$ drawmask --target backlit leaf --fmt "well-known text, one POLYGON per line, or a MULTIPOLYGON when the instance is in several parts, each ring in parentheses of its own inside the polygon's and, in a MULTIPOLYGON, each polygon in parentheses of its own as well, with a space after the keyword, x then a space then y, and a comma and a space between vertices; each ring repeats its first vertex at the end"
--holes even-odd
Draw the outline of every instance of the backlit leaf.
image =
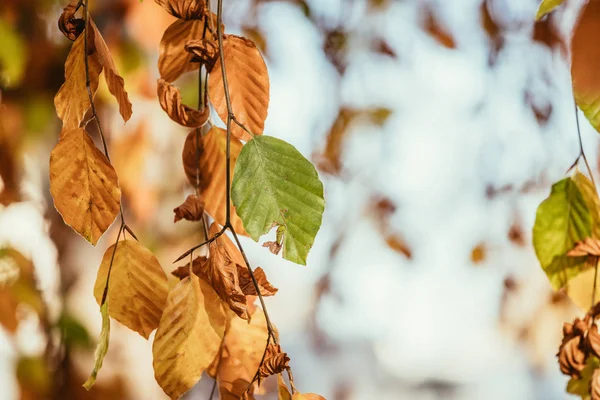
POLYGON ((50 190, 53 197, 55 206, 65 222, 92 244, 95 245, 101 236, 113 222, 119 212, 121 194, 116 173, 114 169, 103 154, 97 149, 92 140, 84 129, 76 128, 65 132, 52 152, 50 158, 50 190))
POLYGON ((303 394, 299 393, 295 393, 292 397, 292 400, 326 400, 325 398, 317 394, 311 393, 303 394))
MULTIPOLYGON (((231 35, 226 35, 223 44, 224 60, 232 107, 235 118, 255 135, 262 135, 265 120, 267 116, 269 101, 269 79, 266 65, 259 51, 251 41, 242 37, 231 35)), ((228 112, 224 92, 221 66, 220 62, 216 62, 210 74, 208 88, 210 100, 221 119, 226 123, 228 112)), ((236 124, 232 122, 232 134, 245 142, 253 137, 236 124)))
POLYGON ((573 35, 571 43, 571 52, 572 56, 571 71, 573 88, 577 104, 581 109, 591 124, 596 130, 600 131, 600 76, 597 71, 600 66, 600 46, 597 45, 597 38, 600 37, 600 1, 596 0, 591 0, 583 9, 573 35))
POLYGON ((100 336, 95 353, 95 362, 93 370, 90 377, 88 379, 82 386, 89 391, 94 384, 98 373, 102 366, 104 358, 108 350, 109 345, 110 327, 110 319, 108 313, 108 300, 101 307, 100 309, 102 317, 102 327, 100 336))
POLYGON ((109 310, 110 316, 138 333, 147 339, 152 331, 157 328, 168 296, 168 285, 166 275, 152 252, 134 240, 124 240, 110 246, 106 251, 99 268, 94 288, 94 295, 99 305, 102 301, 110 264, 114 254, 114 258, 110 275, 107 297, 110 305, 109 310))
MULTIPOLYGON (((54 102, 57 113, 59 117, 63 122, 63 132, 67 130, 77 128, 80 124, 91 105, 86 86, 84 36, 82 33, 74 42, 65 63, 65 81, 54 98, 54 102)), ((99 76, 102 70, 102 66, 98 58, 98 52, 88 56, 88 62, 90 82, 90 87, 94 95, 98 87, 99 80, 99 76)))
POLYGON ((547 14, 551 12, 556 8, 561 5, 564 1, 565 0, 542 0, 541 4, 540 5, 536 14, 536 20, 540 19, 547 14))
POLYGON ((291 394, 287 387, 283 378, 282 374, 278 374, 278 400, 290 400, 292 399, 291 394))
POLYGON ((173 399, 177 399, 194 386, 199 379, 202 373, 211 363, 217 354, 224 335, 226 319, 222 304, 217 294, 208 284, 193 274, 179 282, 170 292, 153 344, 153 365, 155 373, 155 378, 166 394, 173 399))
POLYGON ((170 84, 163 79, 158 79, 157 92, 160 104, 163 109, 172 120, 186 127, 195 128, 204 125, 208 120, 210 113, 210 109, 206 106, 203 112, 189 107, 183 104, 181 94, 179 90, 176 86, 170 84))
POLYGON ((283 257, 291 261, 304 265, 308 254, 321 224, 325 203, 323 196, 323 186, 313 165, 292 146, 284 141, 268 136, 257 136, 243 147, 236 165, 232 187, 232 199, 248 233, 257 242, 260 236, 270 231, 273 226, 283 226, 283 257))
MULTIPOLYGON (((213 126, 205 136, 198 133, 199 140, 198 153, 196 147, 196 132, 192 131, 188 135, 185 142, 182 156, 185 173, 190 183, 195 186, 198 177, 198 187, 204 203, 205 211, 221 226, 225 225, 226 213, 226 144, 226 132, 222 129, 213 126)), ((230 162, 232 174, 243 145, 238 139, 232 137, 230 143, 230 162)), ((237 234, 247 235, 243 225, 232 204, 230 210, 232 224, 237 234)))
POLYGON ((593 184, 587 177, 578 171, 571 177, 575 182, 589 210, 593 220, 592 237, 600 239, 600 200, 593 184))
POLYGON ((199 63, 191 63, 192 54, 187 52, 184 47, 189 40, 202 38, 202 33, 204 25, 203 20, 177 20, 167 28, 161 40, 159 48, 159 53, 158 66, 161 78, 169 82, 173 82, 183 73, 199 69, 199 63))

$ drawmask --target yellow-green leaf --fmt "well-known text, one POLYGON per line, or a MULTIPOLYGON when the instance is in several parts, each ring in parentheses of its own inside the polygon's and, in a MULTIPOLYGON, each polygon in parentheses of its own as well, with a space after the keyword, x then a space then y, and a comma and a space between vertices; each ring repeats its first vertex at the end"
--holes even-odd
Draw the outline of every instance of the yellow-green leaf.
POLYGON ((567 385, 566 391, 571 394, 579 396, 584 400, 588 400, 590 397, 590 384, 594 370, 600 367, 600 363, 598 358, 590 355, 586 363, 585 367, 581 373, 581 378, 579 379, 571 378, 567 385))
POLYGON ((114 256, 107 295, 110 304, 109 311, 110 316, 138 333, 147 339, 152 331, 157 328, 168 296, 168 281, 167 276, 152 252, 134 240, 125 240, 114 244, 106 250, 99 269, 94 289, 94 295, 98 303, 101 303, 106 283, 111 260, 114 256))
POLYGON ((542 0, 541 4, 540 5, 536 14, 536 20, 540 19, 552 11, 559 6, 565 1, 563 0, 542 0))
POLYGON ((108 313, 108 300, 100 307, 102 318, 102 328, 98 344, 95 353, 95 364, 91 375, 83 385, 86 390, 90 390, 94 384, 98 373, 103 363, 104 358, 108 350, 109 345, 110 325, 110 319, 108 313))
POLYGON ((582 195, 587 207, 590 211, 593 223, 592 230, 592 237, 600 239, 600 201, 596 189, 591 181, 584 175, 578 171, 577 171, 572 178, 575 182, 582 195))
POLYGON ((275 226, 283 227, 283 258, 304 265, 315 237, 321 225, 325 202, 323 196, 323 186, 313 165, 291 145, 282 140, 267 136, 256 136, 243 147, 235 167, 231 193, 233 202, 248 234, 256 241, 275 226))

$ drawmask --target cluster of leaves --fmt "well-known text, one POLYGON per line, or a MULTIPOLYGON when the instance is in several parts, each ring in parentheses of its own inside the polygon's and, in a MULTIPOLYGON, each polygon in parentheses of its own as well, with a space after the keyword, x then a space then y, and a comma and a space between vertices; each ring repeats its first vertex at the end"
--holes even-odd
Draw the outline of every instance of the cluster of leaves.
MULTIPOLYGON (((600 257, 600 201, 591 170, 581 143, 581 135, 578 124, 580 150, 579 155, 567 173, 575 168, 574 173, 554 184, 549 197, 542 202, 538 208, 533 231, 533 243, 537 256, 553 287, 564 291, 579 307, 589 310, 585 318, 564 326, 564 337, 558 353, 560 368, 564 374, 572 376, 566 391, 579 395, 584 399, 600 399, 600 363, 599 359, 600 339, 595 321, 599 314, 598 305, 594 305, 598 296, 597 274, 600 257), (590 179, 577 170, 577 166, 580 160, 584 160, 590 179)), ((571 42, 571 71, 576 110, 580 108, 594 128, 600 132, 600 80, 597 76, 599 54, 593 38, 600 34, 600 0, 591 0, 584 7, 574 30, 571 42)), ((544 0, 539 7, 537 19, 544 18, 562 4, 563 0, 544 0)))
POLYGON ((93 386, 109 347, 110 319, 114 319, 146 338, 156 329, 153 345, 153 365, 157 382, 172 399, 178 398, 196 384, 203 372, 214 378, 223 399, 250 398, 261 390, 261 380, 278 374, 279 399, 318 400, 322 396, 300 393, 295 387, 287 354, 280 349, 277 333, 269 317, 262 298, 277 293, 260 267, 252 269, 240 245, 238 234, 247 235, 257 241, 276 226, 276 240, 263 243, 270 251, 298 264, 304 264, 320 226, 324 209, 323 186, 313 165, 290 144, 263 134, 269 101, 269 79, 266 64, 254 43, 243 37, 225 34, 221 20, 222 2, 216 15, 210 9, 210 3, 203 0, 155 0, 158 4, 177 19, 164 33, 160 45, 157 93, 161 107, 173 121, 192 130, 185 141, 182 157, 184 171, 195 192, 174 210, 174 220, 198 221, 204 228, 207 240, 184 253, 177 261, 189 256, 191 261, 171 273, 181 280, 170 288, 165 272, 152 252, 141 244, 125 220, 117 174, 111 164, 103 131, 94 106, 94 98, 102 71, 109 90, 117 100, 122 118, 126 122, 132 114, 132 106, 108 47, 88 12, 88 1, 72 0, 64 9, 58 27, 73 44, 65 64, 65 82, 55 96, 55 108, 63 124, 59 140, 50 157, 50 188, 56 208, 66 223, 94 246, 119 215, 121 220, 116 242, 105 251, 93 290, 103 318, 92 374, 84 386, 88 390, 93 386), (183 103, 179 89, 173 84, 184 72, 198 71, 201 97, 198 110, 183 103), (105 152, 96 146, 85 127, 94 120, 105 152), (225 124, 225 129, 214 126, 211 117, 212 108, 225 124), (207 255, 193 258, 194 250, 207 246, 207 255), (290 392, 281 373, 288 371, 290 392), (229 231, 235 240, 237 247, 225 233, 229 231), (261 301, 262 309, 255 306, 256 297, 261 301))

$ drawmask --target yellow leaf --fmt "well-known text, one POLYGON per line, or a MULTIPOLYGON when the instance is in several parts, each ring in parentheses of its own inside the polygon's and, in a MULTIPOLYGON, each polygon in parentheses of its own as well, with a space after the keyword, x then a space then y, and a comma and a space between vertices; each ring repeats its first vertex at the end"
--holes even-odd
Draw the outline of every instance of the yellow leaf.
POLYGON ((292 396, 292 400, 326 400, 324 397, 317 394, 311 393, 303 394, 299 393, 296 393, 292 396))
POLYGON ((182 73, 193 71, 199 69, 199 63, 191 63, 192 54, 187 52, 184 47, 189 40, 196 39, 201 39, 204 26, 204 20, 180 20, 178 19, 166 29, 160 43, 159 52, 158 66, 161 78, 169 82, 174 82, 182 73))
POLYGON ((292 398, 283 378, 282 374, 278 374, 278 400, 291 400, 292 398))
POLYGON ((53 197, 55 206, 65 222, 92 244, 95 245, 101 236, 113 222, 119 211, 121 194, 116 173, 114 169, 103 154, 97 149, 92 140, 84 129, 77 128, 65 132, 52 152, 50 158, 50 190, 53 197))
POLYGON ((557 7, 561 5, 564 1, 565 0, 542 0, 541 4, 540 5, 536 14, 536 20, 538 20, 554 10, 557 7))
MULTIPOLYGON (((224 61, 233 112, 237 120, 241 123, 255 135, 263 134, 264 124, 268 112, 269 98, 269 79, 266 65, 259 51, 252 41, 238 36, 226 35, 223 43, 224 61)), ((228 112, 224 92, 221 65, 218 60, 210 73, 208 89, 210 100, 221 119, 226 123, 228 112)), ((253 137, 232 121, 232 134, 246 142, 253 137)))
POLYGON ((170 292, 153 344, 153 365, 155 373, 155 378, 166 394, 173 399, 177 399, 194 386, 199 379, 202 373, 211 363, 217 354, 224 334, 226 319, 222 304, 216 292, 208 284, 193 274, 179 283, 170 292))
MULTIPOLYGON (((198 170, 199 187, 204 204, 205 211, 219 224, 224 226, 226 217, 226 191, 224 183, 226 178, 226 132, 222 129, 214 127, 204 136, 197 134, 200 138, 198 157, 196 153, 196 132, 192 131, 188 135, 185 142, 182 156, 185 173, 190 183, 195 186, 197 177, 197 164, 198 170)), ((230 143, 230 160, 232 176, 237 159, 243 145, 238 139, 232 137, 230 143)), ((231 221, 236 233, 246 235, 241 219, 237 216, 234 206, 231 204, 231 221)))
POLYGON ((109 311, 110 316, 138 333, 147 339, 152 331, 157 328, 168 296, 168 280, 156 257, 146 248, 134 240, 124 240, 110 246, 106 251, 99 268, 94 290, 94 295, 98 303, 101 303, 107 279, 110 264, 114 252, 114 258, 110 276, 107 297, 110 304, 109 311))
POLYGON ((128 94, 124 87, 124 80, 119 74, 109 49, 102 36, 96 26, 94 22, 90 20, 90 27, 92 31, 94 39, 94 43, 98 53, 99 60, 104 69, 104 75, 109 91, 113 94, 119 105, 119 110, 125 122, 129 120, 132 114, 132 105, 128 98, 128 94))
POLYGON ((110 327, 110 319, 108 313, 108 300, 101 306, 102 324, 102 328, 98 344, 95 353, 95 365, 90 377, 88 379, 82 386, 89 391, 94 384, 98 373, 103 363, 104 358, 108 350, 109 345, 110 327))
MULTIPOLYGON (((75 41, 65 62, 65 81, 54 98, 54 102, 57 113, 59 117, 63 122, 63 132, 71 129, 78 128, 86 113, 91 106, 86 86, 85 61, 85 55, 84 42, 85 34, 81 34, 75 41)), ((88 61, 90 84, 93 95, 96 92, 102 67, 96 53, 88 56, 88 61)))

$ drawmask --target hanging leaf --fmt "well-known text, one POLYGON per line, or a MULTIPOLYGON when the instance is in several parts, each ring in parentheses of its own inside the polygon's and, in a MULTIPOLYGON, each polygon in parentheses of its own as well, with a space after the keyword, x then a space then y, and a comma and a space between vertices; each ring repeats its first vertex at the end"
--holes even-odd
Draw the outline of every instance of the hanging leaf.
POLYGON ((205 0, 155 0, 157 4, 164 8, 169 13, 177 18, 187 20, 194 20, 203 18, 208 11, 207 5, 205 0))
POLYGON ((155 373, 155 378, 166 394, 173 399, 177 399, 194 386, 199 379, 202 373, 211 363, 217 354, 224 335, 226 319, 222 304, 217 294, 208 284, 193 275, 179 282, 170 292, 153 344, 153 365, 155 373))
POLYGON ((98 52, 98 57, 101 64, 104 69, 104 75, 109 91, 115 98, 119 105, 119 111, 124 121, 127 122, 130 118, 132 114, 132 105, 128 98, 128 94, 124 87, 124 80, 119 74, 109 49, 98 29, 93 21, 90 19, 90 26, 94 39, 94 43, 95 47, 98 52))
POLYGON ((550 196, 539 205, 533 230, 533 242, 536 253, 541 265, 555 288, 562 287, 573 277, 586 267, 585 257, 574 258, 565 255, 574 248, 576 243, 583 240, 591 234, 592 228, 592 217, 583 197, 575 181, 571 178, 566 178, 553 185, 550 196))
POLYGON ((317 394, 311 393, 303 394, 299 393, 295 393, 292 397, 292 400, 326 400, 325 398, 317 394))
POLYGON ((97 149, 92 140, 84 129, 76 128, 65 132, 52 152, 50 158, 50 190, 53 197, 55 206, 65 222, 92 244, 96 244, 98 240, 113 222, 119 212, 121 196, 117 175, 114 169, 103 154, 97 149))
POLYGON ((183 104, 180 90, 175 86, 170 84, 163 79, 158 79, 157 92, 160 104, 163 109, 172 120, 185 127, 194 128, 200 127, 207 122, 210 114, 210 109, 206 106, 203 112, 189 107, 183 104))
POLYGON ((95 362, 93 370, 90 377, 88 379, 83 385, 84 388, 89 391, 94 384, 98 373, 102 366, 104 358, 108 350, 109 345, 110 327, 110 319, 108 313, 108 300, 101 307, 100 309, 102 317, 102 328, 98 344, 94 354, 95 362))
POLYGON ((278 400, 291 400, 292 398, 291 394, 289 391, 281 373, 279 374, 278 375, 278 400))
POLYGON ((571 52, 572 56, 571 71, 573 88, 577 104, 581 109, 591 124, 596 130, 600 131, 600 77, 597 72, 600 65, 600 48, 597 44, 597 38, 600 37, 600 1, 594 0, 589 2, 584 7, 578 23, 575 28, 571 43, 571 52))
MULTIPOLYGON (((269 79, 266 65, 259 51, 252 41, 239 36, 225 35, 223 44, 224 60, 232 108, 237 120, 241 123, 255 135, 262 135, 264 127, 264 123, 267 116, 269 101, 269 79)), ((226 123, 228 114, 224 90, 221 66, 220 62, 216 62, 209 77, 208 89, 210 100, 221 119, 226 123)), ((253 137, 236 124, 232 123, 232 134, 246 142, 253 137)))
POLYGON ((323 186, 313 165, 291 145, 281 140, 268 136, 257 136, 243 147, 236 165, 232 187, 232 200, 248 234, 256 241, 274 226, 284 227, 283 238, 283 258, 305 266, 307 256, 321 224, 325 203, 323 196, 323 186))
MULTIPOLYGON (((71 129, 78 128, 88 110, 91 106, 86 86, 84 35, 80 35, 75 41, 65 62, 65 81, 54 98, 54 102, 57 114, 63 123, 63 132, 71 129)), ((102 70, 102 66, 98 58, 98 53, 88 55, 88 63, 90 83, 92 94, 95 94, 99 83, 99 76, 102 70)))
POLYGON ((110 316, 147 339, 152 331, 157 328, 168 296, 168 284, 166 275, 153 253, 135 240, 124 240, 110 246, 106 251, 99 268, 94 288, 94 295, 98 303, 101 304, 112 259, 112 266, 107 294, 107 299, 110 303, 109 312, 110 316))
POLYGON ((584 175, 580 172, 576 171, 572 178, 575 182, 591 214, 593 223, 592 230, 592 237, 600 239, 600 200, 593 183, 584 175))
POLYGON ((173 210, 175 214, 174 219, 175 223, 183 219, 190 221, 198 221, 202 220, 204 213, 204 202, 200 196, 194 195, 188 195, 185 201, 179 206, 173 210))
MULTIPOLYGON (((220 225, 224 227, 226 220, 226 149, 227 143, 225 130, 213 126, 205 136, 193 131, 189 133, 186 139, 182 155, 184 169, 189 182, 195 187, 197 183, 204 202, 205 211, 220 225), (197 135, 200 139, 197 153, 196 139, 197 135)), ((230 162, 232 175, 243 144, 237 139, 232 137, 230 143, 230 162)), ((247 235, 243 223, 237 214, 233 204, 230 208, 232 226, 238 234, 247 235)))
POLYGON ((540 5, 536 14, 536 20, 540 19, 551 12, 556 8, 561 5, 565 1, 563 0, 542 0, 541 4, 540 5))
POLYGON ((204 20, 177 20, 166 29, 160 43, 159 52, 158 66, 161 78, 168 82, 173 82, 184 73, 199 69, 199 63, 191 63, 192 54, 185 51, 185 43, 193 39, 201 39, 204 26, 204 20))
POLYGON ((290 368, 289 363, 290 359, 286 353, 282 351, 279 344, 270 343, 266 350, 263 362, 259 369, 259 376, 262 378, 266 378, 272 375, 279 374, 284 371, 290 368))

